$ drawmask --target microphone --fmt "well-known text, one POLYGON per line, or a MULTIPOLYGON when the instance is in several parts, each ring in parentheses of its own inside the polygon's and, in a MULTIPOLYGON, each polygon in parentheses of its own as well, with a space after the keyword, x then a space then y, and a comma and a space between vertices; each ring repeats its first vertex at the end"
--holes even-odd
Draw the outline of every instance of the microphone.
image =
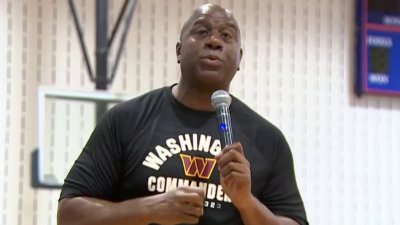
POLYGON ((227 92, 223 90, 218 90, 213 93, 211 97, 211 101, 213 106, 216 111, 217 116, 218 128, 219 136, 221 144, 221 149, 222 149, 227 145, 229 145, 233 143, 232 138, 231 117, 230 116, 229 107, 231 103, 231 97, 228 92, 227 92))

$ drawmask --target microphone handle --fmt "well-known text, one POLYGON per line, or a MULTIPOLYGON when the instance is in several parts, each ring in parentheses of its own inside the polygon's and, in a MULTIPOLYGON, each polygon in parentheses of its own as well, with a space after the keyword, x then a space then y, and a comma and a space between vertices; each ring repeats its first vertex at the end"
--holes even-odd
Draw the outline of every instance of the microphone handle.
POLYGON ((231 123, 231 119, 229 111, 229 108, 226 106, 221 106, 217 108, 217 116, 218 128, 219 136, 221 144, 221 149, 222 149, 227 145, 229 145, 233 143, 232 132, 231 123))

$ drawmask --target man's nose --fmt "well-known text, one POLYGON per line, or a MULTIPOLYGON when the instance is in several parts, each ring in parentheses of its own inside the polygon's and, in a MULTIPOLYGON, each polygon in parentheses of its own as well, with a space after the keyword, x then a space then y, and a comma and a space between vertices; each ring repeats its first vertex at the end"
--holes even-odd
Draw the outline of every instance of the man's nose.
POLYGON ((210 36, 206 43, 206 47, 214 50, 221 50, 222 48, 222 42, 220 38, 215 34, 214 34, 210 36))

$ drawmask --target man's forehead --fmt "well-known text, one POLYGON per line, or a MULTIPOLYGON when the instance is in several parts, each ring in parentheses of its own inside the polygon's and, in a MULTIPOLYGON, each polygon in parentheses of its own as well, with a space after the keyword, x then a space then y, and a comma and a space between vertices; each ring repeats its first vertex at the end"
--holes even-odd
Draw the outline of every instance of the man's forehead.
POLYGON ((196 11, 200 13, 201 14, 207 14, 214 11, 214 12, 217 11, 223 12, 227 15, 232 16, 232 12, 229 10, 221 7, 217 5, 211 4, 205 4, 201 6, 196 10, 196 11))
POLYGON ((207 4, 200 7, 194 12, 189 20, 189 24, 194 24, 197 22, 206 21, 211 18, 219 19, 225 21, 229 24, 237 28, 238 30, 238 25, 230 10, 222 8, 222 7, 214 5, 208 4, 207 4))
POLYGON ((226 21, 228 26, 234 27, 240 33, 240 29, 236 20, 233 15, 231 11, 220 6, 215 4, 211 4, 207 4, 203 5, 196 9, 184 24, 181 31, 180 39, 182 40, 182 36, 187 32, 188 28, 194 25, 198 20, 202 20, 204 21, 211 17, 221 17, 221 19, 226 21))
POLYGON ((193 20, 191 24, 193 26, 197 24, 208 24, 211 19, 215 19, 221 24, 226 25, 230 27, 234 28, 238 30, 239 29, 237 23, 233 20, 231 18, 227 18, 223 16, 216 16, 202 15, 193 20))

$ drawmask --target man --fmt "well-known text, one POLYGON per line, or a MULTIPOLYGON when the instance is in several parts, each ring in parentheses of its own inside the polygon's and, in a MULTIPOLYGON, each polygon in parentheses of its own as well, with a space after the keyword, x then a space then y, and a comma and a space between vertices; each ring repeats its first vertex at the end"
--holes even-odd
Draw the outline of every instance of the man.
POLYGON ((303 225, 307 223, 304 207, 296 184, 291 153, 286 141, 279 130, 234 97, 230 106, 235 143, 221 150, 216 124, 215 113, 211 104, 210 97, 215 90, 228 90, 230 83, 239 67, 242 54, 239 29, 236 21, 230 11, 213 4, 205 4, 197 9, 184 25, 176 48, 177 60, 181 67, 181 78, 179 84, 155 90, 112 108, 95 129, 78 159, 75 163, 65 181, 61 194, 58 212, 58 224, 65 225, 136 224, 157 224, 248 225, 303 225))

